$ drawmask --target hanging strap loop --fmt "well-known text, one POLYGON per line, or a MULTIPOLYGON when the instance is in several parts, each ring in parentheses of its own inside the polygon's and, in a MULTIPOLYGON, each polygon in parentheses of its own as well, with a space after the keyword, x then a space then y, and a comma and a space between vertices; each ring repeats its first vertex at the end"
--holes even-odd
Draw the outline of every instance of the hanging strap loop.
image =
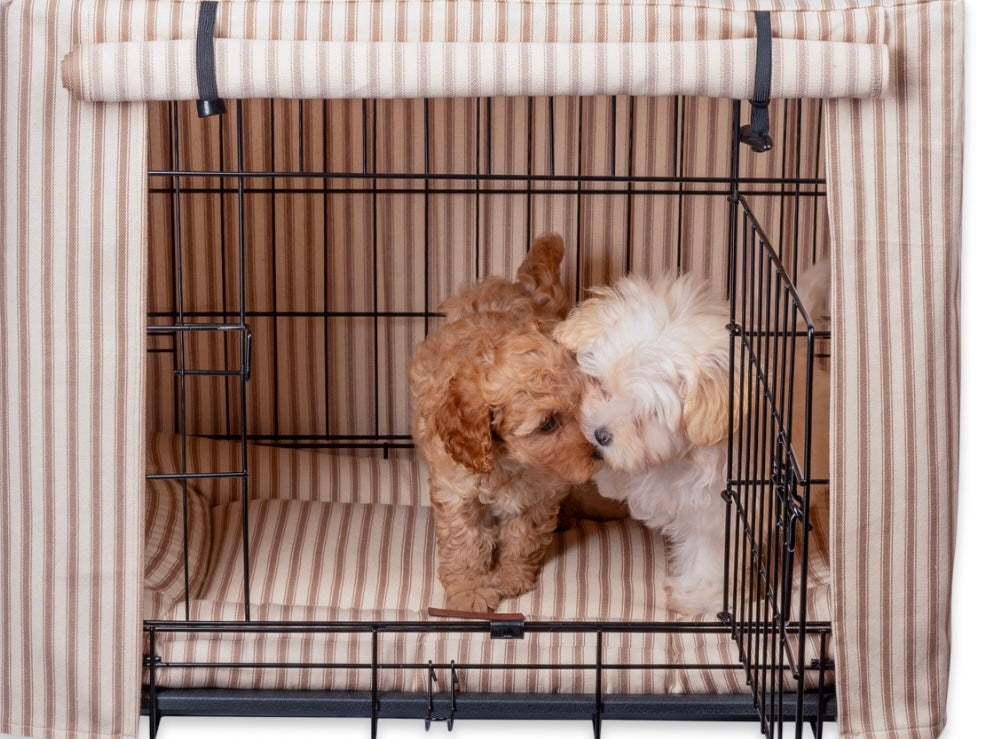
POLYGON ((770 127, 768 110, 771 94, 772 58, 772 35, 770 14, 767 10, 754 12, 757 34, 757 46, 753 98, 750 102, 752 107, 750 123, 742 127, 739 134, 741 142, 749 145, 755 153, 761 153, 771 150, 773 145, 769 132, 770 127))
POLYGON ((202 2, 200 10, 196 46, 196 70, 199 93, 197 107, 199 118, 222 114, 226 112, 224 103, 218 94, 215 66, 215 51, 213 39, 218 3, 213 0, 202 2))

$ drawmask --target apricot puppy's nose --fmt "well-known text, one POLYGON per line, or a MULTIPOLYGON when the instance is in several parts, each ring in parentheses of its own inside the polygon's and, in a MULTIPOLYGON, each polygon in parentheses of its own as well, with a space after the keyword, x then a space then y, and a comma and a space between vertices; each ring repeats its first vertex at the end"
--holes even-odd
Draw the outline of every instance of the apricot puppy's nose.
POLYGON ((612 435, 605 427, 599 427, 594 430, 594 436, 598 444, 604 447, 609 445, 612 440, 612 435))

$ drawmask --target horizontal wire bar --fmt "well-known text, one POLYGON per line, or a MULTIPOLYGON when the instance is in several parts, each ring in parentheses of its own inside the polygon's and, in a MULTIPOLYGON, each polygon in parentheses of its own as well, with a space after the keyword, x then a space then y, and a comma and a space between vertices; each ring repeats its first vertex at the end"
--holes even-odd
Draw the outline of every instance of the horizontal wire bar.
POLYGON ((216 472, 194 473, 156 473, 144 475, 146 480, 151 480, 218 479, 243 478, 249 473, 245 472, 216 472))
MULTIPOLYGON (((286 310, 267 311, 243 311, 245 318, 438 318, 446 316, 443 312, 427 311, 293 311, 286 310)), ((152 330, 156 333, 185 330, 211 330, 215 326, 222 326, 226 324, 201 324, 193 323, 164 326, 149 326, 147 330, 152 330)), ((186 311, 182 313, 185 317, 200 318, 230 315, 240 315, 239 311, 186 311)), ((150 318, 168 318, 176 315, 176 311, 151 311, 146 314, 150 318)))
MULTIPOLYGON (((153 662, 155 669, 331 669, 371 670, 375 669, 398 670, 425 670, 431 667, 442 670, 451 668, 452 664, 426 663, 382 663, 358 662, 329 663, 265 662, 222 662, 206 661, 198 662, 161 660, 153 662)), ((542 663, 460 663, 456 661, 454 665, 456 670, 537 670, 584 671, 600 669, 607 670, 739 670, 745 666, 741 663, 655 663, 651 664, 637 663, 566 663, 562 664, 542 663)), ((785 671, 790 671, 790 667, 784 666, 785 671)))
MULTIPOLYGON (((148 171, 148 177, 161 177, 255 179, 281 179, 420 180, 429 182, 445 180, 466 182, 471 186, 478 182, 500 182, 517 181, 521 182, 626 183, 709 184, 731 186, 736 182, 743 185, 826 186, 825 178, 758 177, 698 176, 665 175, 661 176, 627 175, 556 174, 451 172, 440 173, 375 171, 367 172, 279 171, 194 170, 182 169, 166 170, 157 169, 148 171)), ((166 190, 173 193, 173 187, 166 190)))
MULTIPOLYGON (((449 623, 426 621, 186 621, 144 620, 144 631, 158 633, 310 633, 487 633, 491 630, 488 621, 457 621, 449 623)), ((635 621, 619 622, 569 621, 536 621, 524 622, 525 633, 598 633, 613 634, 644 633, 730 634, 733 626, 717 622, 635 621)), ((812 621, 805 623, 809 633, 831 633, 830 623, 812 621)))
MULTIPOLYGON (((251 328, 246 324, 208 323, 179 323, 181 324, 157 325, 150 325, 146 326, 148 333, 170 333, 194 331, 207 332, 211 331, 222 332, 238 332, 247 331, 251 328)), ((176 311, 170 312, 149 312, 147 317, 169 317, 177 315, 176 311)), ((182 312, 184 316, 196 315, 188 312, 182 312)), ((219 313, 198 314, 201 315, 223 315, 219 313)), ((227 314, 234 315, 234 311, 227 314)))

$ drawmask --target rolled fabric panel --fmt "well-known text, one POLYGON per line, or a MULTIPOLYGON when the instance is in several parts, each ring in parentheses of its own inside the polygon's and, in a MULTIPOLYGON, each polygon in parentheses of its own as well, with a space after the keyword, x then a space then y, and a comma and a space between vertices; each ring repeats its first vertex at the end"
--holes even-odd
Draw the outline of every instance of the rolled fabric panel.
MULTIPOLYGON (((430 98, 563 95, 682 95, 739 99, 750 98, 754 84, 756 39, 646 43, 522 43, 412 42, 398 43, 215 39, 218 95, 234 99, 261 98, 317 99, 334 98, 430 98)), ((87 44, 75 48, 62 61, 62 83, 78 99, 95 102, 198 99, 194 40, 87 44)), ((889 73, 889 47, 879 44, 773 39, 773 98, 875 98, 885 94, 889 73)))

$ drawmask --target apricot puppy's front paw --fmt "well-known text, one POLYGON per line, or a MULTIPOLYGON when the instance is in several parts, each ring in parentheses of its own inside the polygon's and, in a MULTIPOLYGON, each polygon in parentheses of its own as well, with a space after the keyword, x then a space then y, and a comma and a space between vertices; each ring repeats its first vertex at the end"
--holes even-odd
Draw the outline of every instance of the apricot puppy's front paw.
POLYGON ((480 613, 494 611, 499 604, 501 597, 500 593, 495 589, 490 587, 479 587, 474 589, 447 595, 447 601, 450 609, 480 613))

